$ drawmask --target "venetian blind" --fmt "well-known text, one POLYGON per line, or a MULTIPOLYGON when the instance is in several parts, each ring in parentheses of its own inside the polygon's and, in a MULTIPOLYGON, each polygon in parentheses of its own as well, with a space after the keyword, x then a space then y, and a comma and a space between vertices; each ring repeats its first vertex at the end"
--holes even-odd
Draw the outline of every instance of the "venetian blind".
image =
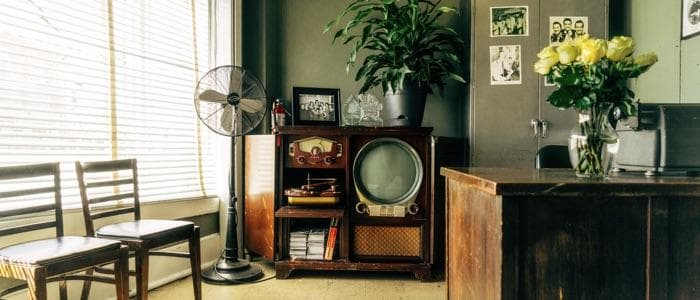
POLYGON ((210 39, 209 0, 84 0, 78 1, 16 0, 0 2, 0 148, 0 164, 5 165, 55 161, 61 161, 64 202, 70 206, 78 203, 79 199, 73 164, 76 160, 86 161, 134 158, 138 160, 140 193, 143 201, 202 197, 214 190, 214 136, 204 127, 200 126, 194 111, 193 93, 197 80, 209 69, 210 39))

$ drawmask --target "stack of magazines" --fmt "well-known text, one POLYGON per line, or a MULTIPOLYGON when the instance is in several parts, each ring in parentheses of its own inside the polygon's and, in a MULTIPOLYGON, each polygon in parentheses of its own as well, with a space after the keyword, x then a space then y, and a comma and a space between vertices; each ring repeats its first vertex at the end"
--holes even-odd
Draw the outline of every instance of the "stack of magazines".
POLYGON ((307 243, 307 254, 306 259, 313 260, 323 260, 324 258, 325 242, 325 238, 326 234, 325 230, 315 229, 309 231, 307 243))
POLYGON ((291 259, 306 259, 307 243, 308 231, 304 230, 305 231, 295 231, 290 233, 290 252, 289 254, 291 259))
POLYGON ((309 260, 324 260, 324 253, 326 246, 326 230, 320 229, 312 229, 310 230, 303 230, 290 232, 289 255, 292 260, 302 259, 309 260))

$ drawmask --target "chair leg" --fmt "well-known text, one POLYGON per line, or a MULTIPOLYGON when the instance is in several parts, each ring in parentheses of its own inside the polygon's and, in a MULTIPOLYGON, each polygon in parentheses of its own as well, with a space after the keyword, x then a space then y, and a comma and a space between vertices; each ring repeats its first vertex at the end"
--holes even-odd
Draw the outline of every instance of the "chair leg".
POLYGON ((189 240, 190 263, 191 265, 192 278, 194 293, 194 300, 201 300, 202 296, 201 279, 201 262, 200 239, 200 228, 196 225, 194 229, 193 236, 189 240))
POLYGON ((46 270, 42 268, 38 268, 31 271, 30 276, 27 276, 28 292, 28 298, 31 300, 47 300, 46 279, 46 270))
POLYGON ((127 247, 122 247, 119 252, 119 259, 114 263, 115 277, 115 284, 116 288, 117 300, 129 300, 129 279, 128 272, 129 274, 128 257, 128 251, 127 247))
POLYGON ((67 290, 67 281, 63 279, 62 279, 60 280, 59 281, 59 296, 61 300, 66 300, 68 299, 67 290))
POLYGON ((149 249, 140 248, 135 251, 135 262, 136 280, 137 300, 148 300, 148 284, 149 262, 149 249))
MULTIPOLYGON (((85 280, 84 282, 83 280, 83 285, 81 293, 81 300, 88 300, 89 295, 91 287, 91 283, 93 283, 89 280, 85 280)), ((86 270, 85 274, 89 276, 93 275, 94 269, 91 269, 93 268, 86 270)))

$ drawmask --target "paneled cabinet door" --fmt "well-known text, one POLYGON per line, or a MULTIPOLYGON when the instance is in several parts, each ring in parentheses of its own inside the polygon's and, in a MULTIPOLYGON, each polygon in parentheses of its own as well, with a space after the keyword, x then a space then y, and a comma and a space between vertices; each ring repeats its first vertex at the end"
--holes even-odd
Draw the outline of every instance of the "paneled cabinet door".
POLYGON ((472 0, 472 33, 470 121, 470 142, 472 166, 503 166, 528 168, 534 166, 535 154, 540 147, 551 144, 566 144, 568 135, 576 119, 573 110, 559 110, 550 105, 545 99, 554 90, 554 86, 545 86, 543 77, 533 71, 533 66, 537 59, 537 53, 550 42, 550 17, 587 17, 586 30, 591 36, 607 38, 608 28, 608 0, 577 1, 573 0, 480 1, 472 0), (491 36, 492 7, 527 6, 528 16, 526 36, 491 36), (519 50, 520 84, 492 84, 491 59, 490 49, 497 49, 502 46, 518 46, 519 50))

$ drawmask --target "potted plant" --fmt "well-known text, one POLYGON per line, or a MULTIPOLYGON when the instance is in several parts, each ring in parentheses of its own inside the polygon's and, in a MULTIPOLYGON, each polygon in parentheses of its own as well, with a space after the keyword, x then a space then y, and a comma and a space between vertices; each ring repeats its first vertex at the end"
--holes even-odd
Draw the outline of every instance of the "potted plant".
POLYGON ((455 8, 440 5, 441 1, 421 0, 358 0, 349 4, 340 15, 325 26, 324 34, 336 26, 340 26, 333 38, 333 43, 340 39, 345 44, 353 43, 346 66, 347 73, 355 65, 358 52, 365 51, 369 53, 355 75, 355 80, 364 82, 359 92, 363 93, 380 84, 385 94, 385 110, 388 126, 421 126, 427 94, 432 93, 435 86, 441 92, 447 78, 466 83, 458 73, 460 60, 457 54, 463 43, 458 34, 451 28, 439 23, 441 16, 458 12, 455 8), (351 16, 348 21, 342 20, 351 16))

